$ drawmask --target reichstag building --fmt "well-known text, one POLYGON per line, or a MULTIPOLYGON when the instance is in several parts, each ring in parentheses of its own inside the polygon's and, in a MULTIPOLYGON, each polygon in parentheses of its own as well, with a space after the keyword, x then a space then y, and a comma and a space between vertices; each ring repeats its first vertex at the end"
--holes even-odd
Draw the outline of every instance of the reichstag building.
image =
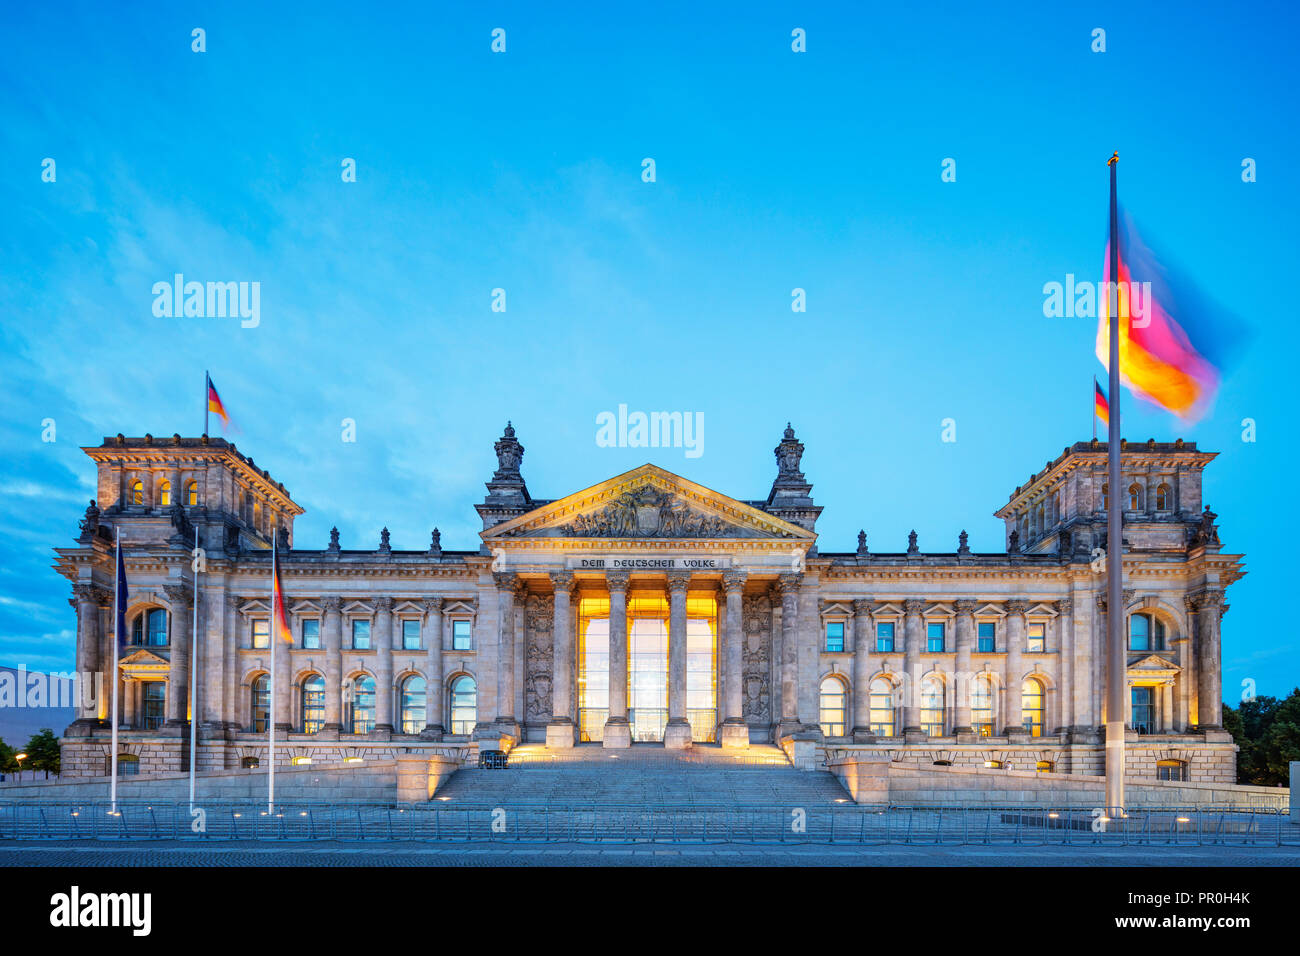
MULTIPOLYGON (((905 553, 872 552, 863 533, 848 551, 818 548, 818 507, 800 463, 805 448, 788 426, 775 449, 775 478, 763 499, 735 499, 651 464, 557 499, 533 498, 521 471, 524 448, 509 425, 494 446, 498 466, 479 505, 481 545, 471 550, 445 550, 435 529, 426 551, 393 550, 386 528, 374 549, 343 549, 336 530, 325 548, 303 548, 294 538, 294 519, 304 512, 281 483, 223 439, 117 435, 84 450, 98 469, 98 489, 73 547, 57 549, 57 569, 73 585, 79 673, 108 672, 113 652, 114 534, 120 532, 130 593, 119 673, 121 773, 178 772, 189 765, 189 720, 197 720, 199 770, 265 766, 268 723, 277 725, 276 763, 330 765, 386 760, 404 752, 501 749, 525 742, 552 748, 649 746, 745 748, 757 742, 827 751, 885 751, 892 760, 1089 775, 1103 772, 1106 615, 1123 613, 1128 637, 1125 704, 1129 772, 1145 777, 1234 783, 1235 747, 1221 726, 1221 626, 1226 588, 1243 575, 1241 556, 1223 553, 1213 513, 1202 504, 1202 469, 1216 457, 1188 442, 1124 444, 1124 488, 1107 488, 1105 442, 1067 446, 995 510, 1006 526, 1005 551, 974 554, 961 532, 950 551, 921 551, 913 534, 905 553), (1107 608, 1101 554, 1109 493, 1125 499, 1125 606, 1107 608), (294 645, 271 639, 269 590, 274 528, 294 645), (195 528, 205 554, 205 571, 192 570, 195 528), (199 641, 192 660, 190 631, 197 597, 199 641), (197 699, 190 700, 190 674, 197 668, 197 699)), ((64 774, 105 776, 111 753, 106 690, 64 732, 64 774)))

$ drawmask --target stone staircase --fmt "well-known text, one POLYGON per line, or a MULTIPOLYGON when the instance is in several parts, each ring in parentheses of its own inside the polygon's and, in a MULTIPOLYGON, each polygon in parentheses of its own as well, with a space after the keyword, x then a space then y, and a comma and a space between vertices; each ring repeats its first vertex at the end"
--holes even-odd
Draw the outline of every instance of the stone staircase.
POLYGON ((794 768, 779 747, 754 745, 747 751, 728 751, 714 745, 697 745, 687 751, 668 751, 657 745, 634 745, 627 749, 607 750, 599 745, 581 745, 570 750, 549 750, 543 745, 527 744, 511 750, 507 770, 460 769, 438 790, 433 802, 445 807, 618 807, 654 809, 680 807, 824 807, 848 802, 848 795, 836 777, 825 770, 801 771, 794 768))

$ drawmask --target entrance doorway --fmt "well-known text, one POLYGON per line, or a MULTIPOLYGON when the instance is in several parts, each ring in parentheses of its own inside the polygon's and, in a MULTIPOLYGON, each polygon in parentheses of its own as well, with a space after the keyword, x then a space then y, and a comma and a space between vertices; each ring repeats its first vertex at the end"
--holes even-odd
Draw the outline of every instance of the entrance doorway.
POLYGON ((668 630, 666 621, 658 618, 634 618, 630 621, 629 642, 629 718, 632 740, 636 742, 647 741, 662 742, 668 717, 668 630))

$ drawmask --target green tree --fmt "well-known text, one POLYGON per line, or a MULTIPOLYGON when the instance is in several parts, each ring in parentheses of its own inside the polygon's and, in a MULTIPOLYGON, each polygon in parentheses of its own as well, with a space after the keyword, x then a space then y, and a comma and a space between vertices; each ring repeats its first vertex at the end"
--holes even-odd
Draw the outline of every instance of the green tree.
POLYGON ((13 772, 16 768, 16 761, 14 758, 16 752, 0 738, 0 773, 6 773, 13 772))
POLYGON ((1239 748, 1238 761, 1238 783, 1264 786, 1288 785, 1289 781, 1289 763, 1300 759, 1300 688, 1296 688, 1285 700, 1265 695, 1245 702, 1238 708, 1224 706, 1224 726, 1232 735, 1239 748))
POLYGON ((44 728, 32 735, 26 746, 26 752, 28 756, 27 766, 34 770, 43 770, 47 779, 51 771, 57 775, 60 771, 61 751, 59 741, 50 728, 44 728))

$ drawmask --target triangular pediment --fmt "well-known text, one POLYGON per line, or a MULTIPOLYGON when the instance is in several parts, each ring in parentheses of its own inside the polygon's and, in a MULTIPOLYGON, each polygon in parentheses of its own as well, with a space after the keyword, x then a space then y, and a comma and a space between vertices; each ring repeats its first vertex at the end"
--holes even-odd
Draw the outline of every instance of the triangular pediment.
POLYGON ((118 666, 135 666, 139 665, 150 666, 160 665, 165 667, 169 666, 169 662, 165 659, 151 651, 142 648, 133 650, 122 657, 118 666))
POLYGON ((519 538, 668 540, 733 539, 785 540, 793 544, 812 543, 816 534, 762 511, 750 505, 697 484, 649 463, 602 483, 554 501, 481 532, 484 541, 505 543, 519 538))
POLYGON ((1128 672, 1150 672, 1179 671, 1179 666, 1174 662, 1155 654, 1151 654, 1128 665, 1128 672))

